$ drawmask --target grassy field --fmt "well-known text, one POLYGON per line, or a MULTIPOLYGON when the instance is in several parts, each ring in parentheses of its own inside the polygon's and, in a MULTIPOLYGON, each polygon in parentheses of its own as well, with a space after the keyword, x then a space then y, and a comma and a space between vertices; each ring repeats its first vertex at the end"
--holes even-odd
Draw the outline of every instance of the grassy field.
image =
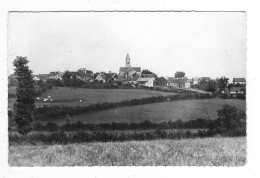
MULTIPOLYGON (((123 122, 128 122, 126 123, 135 122, 142 122, 146 120, 150 120, 155 123, 159 123, 170 120, 175 121, 178 119, 182 119, 184 121, 200 118, 205 118, 216 119, 217 115, 216 111, 226 104, 233 105, 242 110, 246 111, 246 103, 244 100, 232 99, 218 99, 214 99, 196 100, 185 100, 169 102, 148 104, 144 105, 126 107, 96 112, 80 115, 75 116, 71 116, 72 122, 81 121, 87 123, 91 123, 96 124, 100 123, 123 122)), ((64 124, 65 118, 54 121, 58 124, 64 124)), ((50 121, 49 119, 44 121, 50 121)))
MULTIPOLYGON (((153 96, 161 96, 174 95, 173 93, 169 93, 165 92, 149 90, 139 89, 94 89, 74 88, 60 87, 56 89, 47 90, 47 92, 43 94, 42 98, 46 98, 50 95, 53 100, 52 102, 40 102, 36 103, 37 106, 46 105, 52 106, 57 105, 63 105, 76 106, 81 105, 81 106, 98 103, 109 102, 117 102, 129 99, 134 99, 145 98, 153 96), (79 101, 82 100, 81 102, 79 101)), ((11 107, 15 101, 15 99, 13 98, 9 98, 8 101, 8 106, 11 107)), ((15 89, 11 88, 9 88, 9 93, 15 94, 15 89)))
POLYGON ((243 166, 246 162, 246 137, 241 137, 239 138, 214 138, 194 139, 172 140, 139 141, 123 142, 95 143, 79 144, 61 145, 45 146, 47 145, 37 146, 9 146, 9 165, 12 166, 243 166))

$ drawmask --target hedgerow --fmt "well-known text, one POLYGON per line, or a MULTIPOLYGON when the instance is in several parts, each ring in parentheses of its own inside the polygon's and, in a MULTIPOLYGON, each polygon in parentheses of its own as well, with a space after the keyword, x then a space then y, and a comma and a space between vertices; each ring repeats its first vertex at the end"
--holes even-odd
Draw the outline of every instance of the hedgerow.
POLYGON ((64 117, 68 114, 72 116, 75 115, 83 114, 98 111, 116 108, 128 106, 139 105, 154 103, 163 102, 175 101, 179 100, 192 99, 203 99, 212 98, 213 96, 209 94, 205 93, 189 92, 187 93, 182 93, 177 95, 161 96, 154 96, 146 98, 127 100, 126 100, 119 102, 107 102, 103 103, 93 104, 86 106, 78 106, 74 107, 66 106, 44 106, 36 108, 34 112, 35 116, 36 119, 49 117, 48 118, 64 117))

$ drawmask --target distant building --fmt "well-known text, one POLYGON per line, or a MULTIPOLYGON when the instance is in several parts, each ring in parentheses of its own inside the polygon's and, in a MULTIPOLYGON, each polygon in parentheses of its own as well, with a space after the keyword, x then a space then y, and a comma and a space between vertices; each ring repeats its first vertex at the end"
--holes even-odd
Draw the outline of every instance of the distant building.
POLYGON ((192 84, 194 85, 198 85, 199 83, 199 77, 195 77, 193 78, 192 79, 192 84))
POLYGON ((44 82, 46 82, 49 78, 50 74, 41 74, 37 75, 34 75, 44 82))
POLYGON ((142 86, 151 87, 155 86, 154 85, 154 80, 156 79, 152 78, 138 78, 137 81, 138 84, 142 86))
POLYGON ((103 74, 98 74, 95 79, 96 80, 103 83, 106 83, 106 76, 103 74))
POLYGON ((49 79, 56 80, 58 79, 62 80, 63 72, 56 71, 58 72, 50 72, 49 77, 49 79))
POLYGON ((180 78, 168 77, 167 82, 169 87, 184 88, 185 88, 189 89, 190 87, 190 81, 186 78, 180 78))
POLYGON ((238 83, 241 84, 246 84, 246 82, 245 78, 233 78, 233 83, 234 85, 238 83))
POLYGON ((126 78, 129 76, 133 76, 134 74, 138 74, 140 77, 141 73, 141 68, 139 67, 131 67, 131 61, 129 55, 130 54, 127 54, 125 62, 125 67, 120 67, 119 70, 119 76, 124 76, 126 78))
POLYGON ((92 73, 82 73, 78 75, 77 74, 76 78, 85 82, 92 82, 94 77, 94 74, 92 73))
POLYGON ((233 87, 229 90, 229 94, 234 97, 238 96, 237 95, 237 94, 241 94, 245 95, 245 87, 233 87))

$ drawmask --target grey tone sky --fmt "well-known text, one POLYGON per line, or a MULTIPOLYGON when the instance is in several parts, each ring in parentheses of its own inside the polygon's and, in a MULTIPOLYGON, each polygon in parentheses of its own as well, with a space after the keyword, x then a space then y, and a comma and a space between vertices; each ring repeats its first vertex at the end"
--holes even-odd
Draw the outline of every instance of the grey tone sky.
POLYGON ((246 14, 241 12, 123 12, 78 12, 19 13, 9 13, 8 68, 8 73, 13 73, 12 61, 18 56, 27 56, 30 62, 29 65, 35 74, 42 73, 48 73, 52 71, 63 71, 67 70, 74 71, 80 68, 84 67, 95 72, 102 71, 107 71, 118 72, 120 67, 124 67, 125 63, 126 54, 129 53, 132 66, 150 70, 161 76, 173 76, 176 71, 184 71, 188 77, 207 76, 214 78, 224 76, 231 77, 246 77, 246 14))

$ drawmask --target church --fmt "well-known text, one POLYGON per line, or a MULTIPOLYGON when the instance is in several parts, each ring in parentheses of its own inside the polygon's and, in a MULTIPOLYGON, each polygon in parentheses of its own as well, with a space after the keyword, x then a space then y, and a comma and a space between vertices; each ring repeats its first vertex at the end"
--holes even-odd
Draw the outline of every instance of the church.
POLYGON ((127 78, 128 77, 132 77, 135 75, 133 74, 138 74, 138 76, 141 76, 141 68, 139 67, 132 67, 131 65, 131 61, 129 55, 130 54, 127 54, 125 62, 125 67, 120 67, 119 72, 119 76, 123 76, 127 78))

